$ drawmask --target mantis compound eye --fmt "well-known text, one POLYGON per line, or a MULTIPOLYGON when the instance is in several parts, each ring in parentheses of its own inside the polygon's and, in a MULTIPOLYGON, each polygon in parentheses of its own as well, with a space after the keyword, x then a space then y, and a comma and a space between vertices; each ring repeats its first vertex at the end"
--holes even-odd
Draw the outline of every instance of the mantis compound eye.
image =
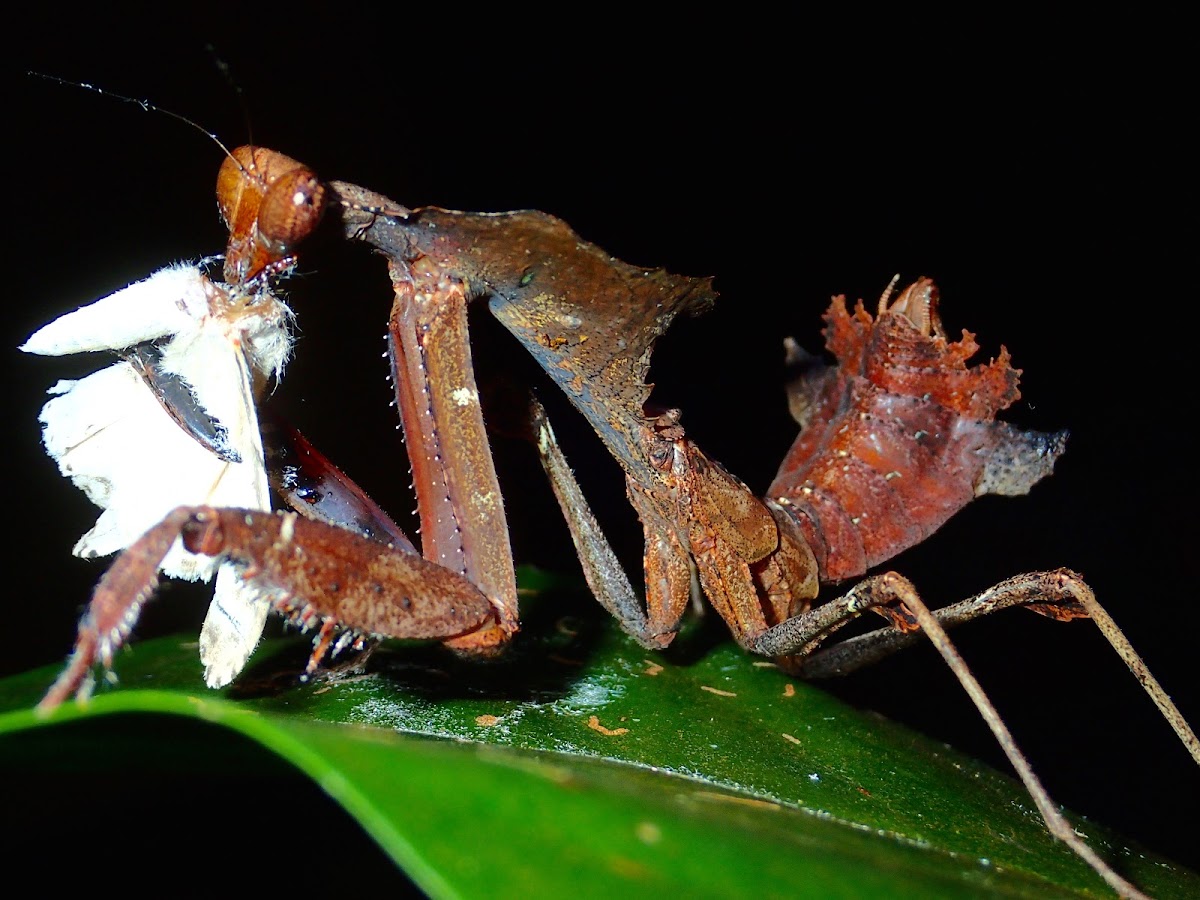
POLYGON ((282 256, 288 254, 301 241, 312 233, 319 223, 325 208, 325 188, 314 173, 305 167, 301 167, 270 185, 263 197, 258 216, 258 233, 268 249, 282 256))
POLYGON ((287 267, 294 248, 317 227, 325 208, 325 188, 312 170, 288 156, 266 148, 243 146, 234 150, 221 166, 217 181, 218 208, 230 234, 225 263, 225 280, 233 284, 243 284, 258 277, 287 267))

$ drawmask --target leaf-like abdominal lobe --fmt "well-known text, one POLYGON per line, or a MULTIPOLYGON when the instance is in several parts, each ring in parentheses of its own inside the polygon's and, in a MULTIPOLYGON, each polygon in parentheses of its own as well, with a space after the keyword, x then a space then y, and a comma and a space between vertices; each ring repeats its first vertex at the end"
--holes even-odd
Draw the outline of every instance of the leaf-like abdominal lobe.
POLYGON ((937 290, 929 279, 921 279, 872 317, 860 301, 850 314, 843 296, 836 297, 826 315, 825 343, 838 362, 833 368, 810 365, 788 392, 803 427, 767 494, 795 519, 817 558, 823 581, 834 582, 857 576, 926 538, 973 498, 985 493, 1022 494, 1050 472, 1065 446, 1066 433, 1024 432, 994 418, 1018 398, 1019 371, 1012 368, 1005 348, 991 363, 966 366, 979 347, 967 331, 956 343, 946 340, 937 312, 937 290))

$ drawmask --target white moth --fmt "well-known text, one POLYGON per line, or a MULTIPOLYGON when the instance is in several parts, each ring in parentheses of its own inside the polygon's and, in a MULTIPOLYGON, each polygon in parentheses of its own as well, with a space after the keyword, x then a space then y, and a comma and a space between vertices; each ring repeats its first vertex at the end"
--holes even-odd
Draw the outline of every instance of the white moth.
MULTIPOLYGON (((61 470, 104 512, 72 550, 77 557, 105 556, 123 550, 180 504, 270 509, 269 487, 254 397, 269 378, 278 379, 291 350, 291 310, 265 290, 249 295, 209 279, 196 266, 180 264, 165 269, 50 323, 32 335, 20 350, 45 356, 128 349, 154 342, 157 370, 182 381, 196 407, 218 429, 217 449, 203 444, 180 424, 134 362, 127 357, 82 379, 57 382, 40 414, 44 445, 61 470)), ((200 635, 200 655, 209 687, 223 687, 241 671, 260 638, 269 606, 226 562, 187 553, 178 541, 160 566, 166 576, 207 581, 216 575, 215 594, 200 635)))

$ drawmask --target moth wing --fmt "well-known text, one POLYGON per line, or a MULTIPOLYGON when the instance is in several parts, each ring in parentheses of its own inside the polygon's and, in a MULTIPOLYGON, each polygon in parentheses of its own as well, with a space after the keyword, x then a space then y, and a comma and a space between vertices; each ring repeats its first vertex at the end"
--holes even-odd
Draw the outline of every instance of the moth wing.
MULTIPOLYGON (((242 463, 222 463, 209 452, 209 457, 220 464, 214 467, 214 478, 203 502, 211 505, 270 510, 269 486, 254 395, 254 383, 246 341, 250 320, 234 321, 216 318, 205 321, 199 328, 178 336, 163 352, 162 368, 179 376, 192 386, 198 403, 226 428, 229 445, 240 454, 242 463)), ((205 681, 213 689, 227 684, 242 670, 261 637, 270 606, 253 587, 241 579, 232 565, 222 564, 217 574, 214 596, 200 634, 200 656, 205 669, 205 681)))
POLYGON ((101 350, 121 349, 181 332, 193 327, 196 320, 208 314, 211 292, 216 287, 194 266, 182 264, 161 269, 145 279, 58 318, 37 331, 19 348, 25 352, 53 356, 101 350))
POLYGON ((233 565, 226 563, 219 566, 215 582, 214 595, 200 633, 199 646, 200 658, 205 670, 205 682, 211 688, 219 688, 228 684, 241 672, 260 639, 270 607, 268 603, 251 584, 241 579, 233 565))
MULTIPOLYGON (((75 382, 61 382, 50 390, 54 395, 40 413, 45 447, 62 472, 103 510, 95 525, 76 544, 72 552, 83 558, 104 556, 123 550, 177 506, 203 503, 213 484, 220 481, 223 462, 187 435, 164 411, 138 373, 127 362, 117 363, 75 382)), ((165 559, 161 569, 172 577, 210 579, 216 567, 211 560, 187 554, 177 543, 165 559)))

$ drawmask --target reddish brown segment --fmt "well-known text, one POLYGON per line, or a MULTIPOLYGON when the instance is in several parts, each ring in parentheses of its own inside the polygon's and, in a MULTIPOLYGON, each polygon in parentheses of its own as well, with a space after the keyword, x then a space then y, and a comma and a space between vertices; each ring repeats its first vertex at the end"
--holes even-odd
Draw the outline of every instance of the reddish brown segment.
POLYGON ((194 510, 181 526, 182 543, 189 551, 212 556, 224 554, 228 559, 248 566, 242 577, 267 593, 277 609, 308 625, 312 619, 332 618, 363 633, 396 638, 427 639, 451 637, 478 628, 492 618, 491 606, 475 586, 460 577, 417 556, 338 528, 287 513, 277 514, 246 510, 201 508, 194 510))
POLYGON ((660 425, 646 455, 658 478, 640 484, 630 475, 627 479, 628 494, 643 521, 646 535, 645 571, 648 619, 654 633, 672 637, 685 610, 690 593, 690 560, 694 565, 705 593, 739 642, 747 647, 769 627, 806 608, 817 592, 816 564, 806 546, 794 539, 794 528, 780 528, 775 512, 759 501, 742 482, 708 457, 685 435, 675 415, 659 416, 660 425))
POLYGON ((447 643, 456 649, 485 653, 506 642, 519 627, 516 588, 506 516, 486 434, 470 352, 467 319, 467 296, 462 281, 425 258, 411 264, 390 260, 395 299, 389 326, 394 381, 418 498, 422 551, 426 559, 468 578, 494 603, 498 619, 495 625, 447 643))
POLYGON ((1026 433, 993 419, 1018 398, 1019 371, 1011 368, 1005 348, 993 362, 968 368, 965 363, 979 348, 966 330, 959 342, 947 342, 938 317, 936 288, 929 279, 920 279, 889 304, 886 296, 875 319, 858 303, 853 314, 848 313, 844 296, 835 297, 826 317, 826 344, 837 359, 837 367, 810 374, 791 390, 793 411, 804 425, 767 494, 793 517, 816 555, 824 582, 855 577, 925 538, 980 493, 1022 493, 1050 471, 1065 442, 1065 434, 1026 433))
POLYGON ((297 429, 274 414, 269 407, 259 409, 267 466, 272 488, 291 509, 306 517, 350 530, 366 538, 391 544, 406 552, 418 554, 416 547, 399 527, 364 491, 318 449, 297 429))
POLYGON ((323 214, 325 206, 325 188, 312 170, 284 154, 261 147, 244 146, 235 149, 222 165, 218 173, 217 190, 218 207, 230 233, 223 276, 228 283, 238 285, 286 267, 296 245, 314 231, 323 214))
POLYGON ((177 537, 190 552, 213 556, 221 555, 244 567, 241 575, 278 611, 303 628, 321 627, 324 640, 314 651, 314 661, 318 661, 334 628, 347 627, 357 634, 416 639, 445 639, 480 629, 495 621, 492 603, 469 581, 410 553, 359 536, 344 529, 299 517, 296 513, 276 514, 252 510, 182 507, 175 510, 121 554, 99 582, 80 625, 78 639, 70 663, 39 705, 39 709, 50 710, 81 689, 96 661, 109 665, 114 651, 122 645, 139 614, 141 605, 152 596, 158 580, 158 567, 177 537))

